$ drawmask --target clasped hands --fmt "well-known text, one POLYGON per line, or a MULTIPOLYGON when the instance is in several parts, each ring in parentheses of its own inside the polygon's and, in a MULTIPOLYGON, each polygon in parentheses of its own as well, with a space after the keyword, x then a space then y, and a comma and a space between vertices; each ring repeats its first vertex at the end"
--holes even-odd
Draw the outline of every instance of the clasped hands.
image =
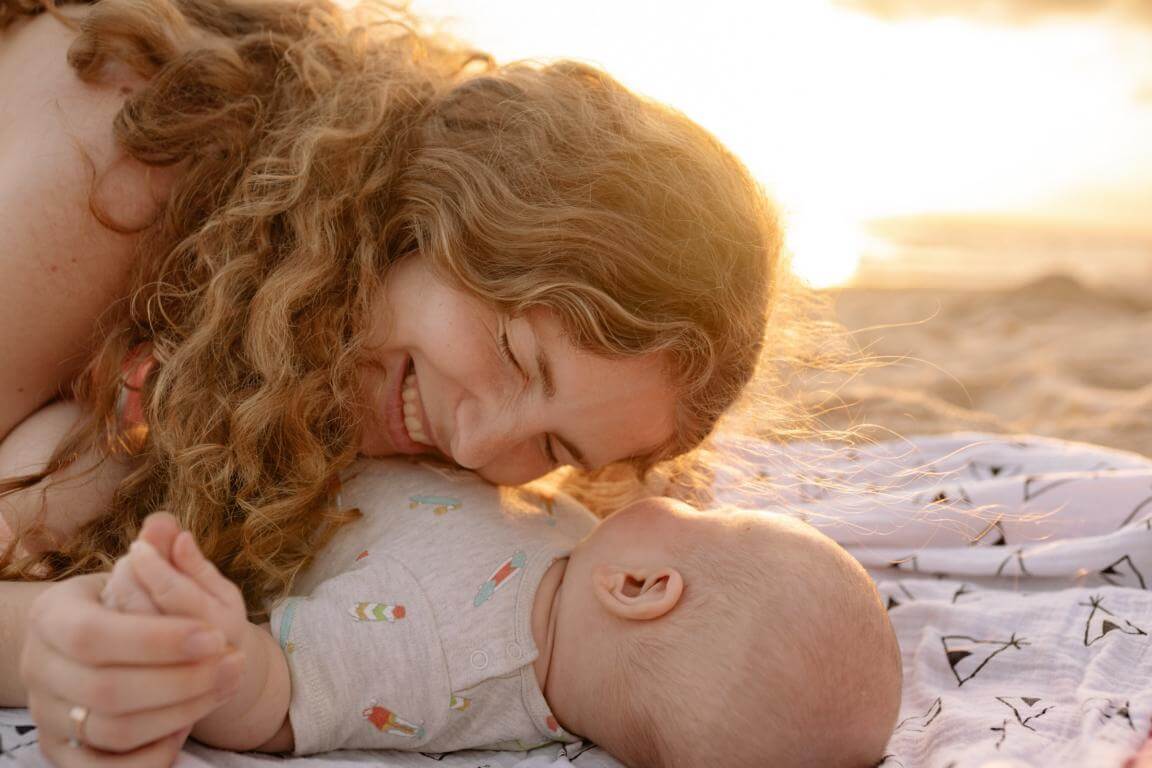
POLYGON ((248 659, 250 626, 240 590, 203 557, 190 533, 181 530, 174 517, 162 513, 149 516, 130 552, 118 561, 112 573, 71 578, 45 591, 33 604, 20 666, 31 714, 40 729, 40 749, 59 768, 113 765, 124 768, 168 768, 196 724, 224 706, 238 692, 248 659))

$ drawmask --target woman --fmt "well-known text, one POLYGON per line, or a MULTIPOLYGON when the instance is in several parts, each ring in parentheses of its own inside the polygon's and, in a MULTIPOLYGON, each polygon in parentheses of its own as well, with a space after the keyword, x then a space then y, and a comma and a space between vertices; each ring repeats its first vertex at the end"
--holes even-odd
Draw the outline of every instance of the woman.
MULTIPOLYGON (((98 450, 127 464, 110 510, 85 521, 56 547, 5 565, 5 577, 67 579, 46 592, 43 583, 3 583, 0 704, 23 700, 11 673, 32 598, 40 592, 24 655, 26 668, 58 670, 56 683, 101 692, 101 672, 118 665, 172 663, 173 684, 100 699, 105 725, 133 723, 110 748, 116 765, 159 765, 179 745, 164 729, 167 711, 204 705, 229 674, 217 648, 197 644, 186 621, 143 617, 131 637, 113 633, 95 599, 103 571, 154 509, 169 508, 245 594, 253 611, 279 593, 352 512, 335 507, 332 485, 357 454, 422 453, 474 469, 492 482, 521 483, 565 464, 586 470, 624 463, 642 470, 698 446, 752 375, 776 286, 779 235, 770 210, 746 171, 713 138, 678 114, 637 97, 598 71, 573 63, 497 68, 484 57, 411 31, 412 20, 385 13, 361 25, 326 1, 105 0, 92 7, 52 13, 79 22, 77 33, 47 15, 29 19, 9 0, 0 2, 0 100, 4 104, 0 244, 6 281, 0 289, 0 434, 7 434, 63 390, 84 409, 50 413, 63 441, 48 462, 5 486, 14 494, 46 490, 80 452, 98 450), (144 432, 116 408, 124 376, 140 378, 144 432)), ((63 744, 70 730, 66 707, 43 680, 42 744, 63 744)))

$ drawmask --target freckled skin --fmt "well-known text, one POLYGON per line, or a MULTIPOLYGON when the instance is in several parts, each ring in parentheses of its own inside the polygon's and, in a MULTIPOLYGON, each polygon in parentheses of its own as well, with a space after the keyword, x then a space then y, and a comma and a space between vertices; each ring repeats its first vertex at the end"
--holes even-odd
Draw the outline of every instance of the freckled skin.
MULTIPOLYGON (((523 317, 505 318, 467 293, 437 279, 418 255, 394 265, 374 318, 370 344, 378 366, 364 372, 363 398, 367 412, 361 450, 365 455, 386 456, 396 452, 384 415, 394 381, 404 374, 407 359, 413 360, 421 408, 425 411, 438 453, 496 483, 519 484, 552 470, 545 443, 548 435, 558 435, 585 453, 588 464, 596 467, 642 453, 669 438, 676 399, 658 356, 611 360, 578 350, 568 342, 555 315, 542 307, 523 317), (535 359, 542 350, 549 359, 556 390, 553 398, 546 397, 535 359), (506 332, 511 353, 526 374, 500 354, 500 334, 506 332)), ((551 442, 560 464, 577 463, 559 441, 551 442)))
MULTIPOLYGON (((98 221, 88 207, 93 175, 102 180, 96 194, 100 205, 113 221, 141 226, 151 220, 179 171, 174 168, 154 170, 127 158, 115 143, 111 121, 126 97, 140 82, 126 71, 109 69, 107 81, 91 84, 80 81, 67 63, 66 52, 75 34, 47 13, 33 18, 20 19, 0 33, 0 276, 0 440, 34 411, 58 395, 80 371, 94 346, 97 319, 114 303, 124 297, 137 236, 113 232, 98 221)), ((65 6, 60 11, 76 18, 87 12, 87 7, 65 6)))

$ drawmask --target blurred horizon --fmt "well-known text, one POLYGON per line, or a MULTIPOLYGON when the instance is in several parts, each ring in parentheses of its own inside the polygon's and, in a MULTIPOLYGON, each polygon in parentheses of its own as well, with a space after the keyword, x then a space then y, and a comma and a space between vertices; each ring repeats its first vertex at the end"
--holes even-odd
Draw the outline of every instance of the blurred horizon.
POLYGON ((446 20, 445 30, 495 55, 498 60, 576 58, 600 66, 638 92, 672 105, 711 131, 740 157, 784 210, 788 244, 797 273, 817 288, 853 282, 862 285, 956 284, 961 287, 1009 285, 1055 270, 1095 284, 1152 278, 1152 4, 1144 0, 937 0, 782 0, 763 4, 717 0, 704 7, 676 2, 531 3, 526 0, 418 0, 411 5, 423 17, 446 20))

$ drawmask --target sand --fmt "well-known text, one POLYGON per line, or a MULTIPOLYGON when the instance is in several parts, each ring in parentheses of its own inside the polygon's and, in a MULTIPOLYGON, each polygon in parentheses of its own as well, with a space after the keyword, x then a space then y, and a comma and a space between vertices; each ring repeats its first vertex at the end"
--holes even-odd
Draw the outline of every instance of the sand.
POLYGON ((1031 433, 1105 445, 1152 455, 1152 284, 1092 288, 1070 277, 1054 275, 1014 288, 995 290, 884 289, 850 288, 836 292, 835 312, 869 354, 895 361, 867 372, 841 386, 838 394, 848 406, 823 417, 826 424, 837 429, 868 422, 878 425, 875 437, 890 429, 904 436, 960 430, 1031 433))

